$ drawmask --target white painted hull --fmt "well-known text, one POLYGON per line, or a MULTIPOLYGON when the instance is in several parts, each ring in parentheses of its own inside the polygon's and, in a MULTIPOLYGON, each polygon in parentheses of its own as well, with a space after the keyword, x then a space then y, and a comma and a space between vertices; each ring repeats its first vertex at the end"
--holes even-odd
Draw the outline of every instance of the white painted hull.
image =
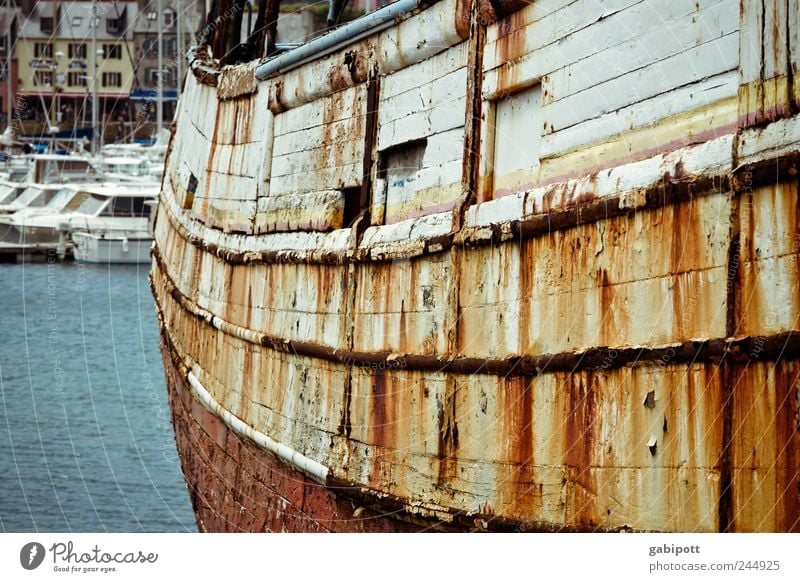
MULTIPOLYGON (((800 0, 784 3, 648 0, 489 0, 422 2, 401 19, 392 11, 415 0, 399 0, 358 21, 263 62, 219 66, 214 46, 195 49, 178 109, 155 223, 151 273, 177 443, 201 531, 394 531, 404 526, 421 530, 800 532, 800 191, 800 51, 800 0), (763 31, 787 31, 768 42, 763 31)), ((218 0, 218 15, 235 0, 218 0)))

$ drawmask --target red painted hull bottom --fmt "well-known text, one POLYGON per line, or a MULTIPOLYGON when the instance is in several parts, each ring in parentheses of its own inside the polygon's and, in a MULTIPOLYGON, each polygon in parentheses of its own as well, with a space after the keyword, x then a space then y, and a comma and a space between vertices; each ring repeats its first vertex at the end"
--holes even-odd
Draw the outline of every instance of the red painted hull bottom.
POLYGON ((370 512, 357 506, 354 502, 287 466, 271 454, 233 432, 215 415, 194 398, 185 380, 174 366, 168 351, 162 348, 175 433, 183 470, 200 532, 390 532, 419 530, 423 527, 370 512))

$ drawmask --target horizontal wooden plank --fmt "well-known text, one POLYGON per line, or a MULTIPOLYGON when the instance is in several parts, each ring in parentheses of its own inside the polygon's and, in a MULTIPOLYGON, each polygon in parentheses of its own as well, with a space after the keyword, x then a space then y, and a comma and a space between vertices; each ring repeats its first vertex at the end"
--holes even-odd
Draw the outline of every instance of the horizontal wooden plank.
POLYGON ((679 54, 696 46, 738 31, 739 23, 738 13, 732 9, 729 2, 717 2, 707 9, 665 22, 660 26, 626 42, 596 53, 586 58, 549 73, 551 89, 544 102, 553 102, 642 68, 648 65, 679 54))
POLYGON ((543 183, 559 182, 568 178, 584 176, 632 162, 648 159, 655 155, 670 152, 690 145, 703 143, 725 135, 732 135, 736 131, 737 104, 734 96, 714 103, 706 107, 668 118, 650 126, 638 128, 606 140, 600 140, 558 156, 543 159, 539 178, 543 183))
POLYGON ((255 215, 256 204, 254 200, 250 201, 215 199, 196 198, 193 207, 195 216, 211 227, 219 228, 225 231, 231 231, 252 232, 252 221, 255 215))
POLYGON ((309 63, 281 74, 268 82, 272 83, 278 80, 282 83, 281 103, 284 108, 292 109, 320 99, 340 89, 339 83, 331 83, 330 74, 332 70, 341 70, 342 65, 349 60, 348 54, 358 54, 364 59, 368 58, 380 74, 385 75, 430 58, 454 46, 467 44, 461 36, 464 23, 456 19, 455 15, 459 10, 458 4, 464 0, 441 0, 375 35, 348 43, 329 55, 314 59, 309 63))
MULTIPOLYGON (((706 11, 720 3, 730 7, 735 14, 734 0, 706 0, 686 6, 683 1, 665 6, 660 5, 664 0, 655 1, 639 4, 554 43, 522 56, 505 66, 493 68, 491 53, 485 53, 484 65, 485 69, 482 91, 484 98, 495 98, 528 87, 533 83, 541 81, 547 97, 556 87, 551 87, 550 74, 557 70, 608 49, 627 42, 634 38, 668 25, 673 21, 688 17, 696 17, 700 10, 706 11), (658 17, 653 18, 651 10, 657 10, 658 17), (626 30, 629 34, 620 34, 619 29, 626 30)), ((649 53, 652 49, 648 49, 640 52, 649 53)))
POLYGON ((202 191, 198 190, 198 194, 206 198, 211 199, 244 200, 255 200, 258 194, 257 185, 257 180, 253 178, 238 176, 234 176, 222 173, 212 172, 208 178, 208 188, 202 191))
POLYGON ((343 215, 344 197, 340 191, 332 190, 328 191, 285 196, 268 196, 258 200, 256 220, 256 232, 273 232, 299 230, 310 231, 314 230, 319 231, 341 228, 343 215))
POLYGON ((465 98, 467 79, 467 69, 463 67, 414 89, 393 97, 381 99, 378 112, 379 124, 386 124, 419 112, 446 107, 449 103, 459 100, 464 103, 465 98))
MULTIPOLYGON (((538 0, 514 14, 513 17, 504 19, 503 26, 507 28, 507 32, 511 32, 528 26, 533 23, 541 20, 557 12, 564 10, 571 9, 573 4, 580 4, 581 0, 538 0)), ((497 40, 500 33, 500 26, 490 22, 486 34, 487 43, 491 43, 497 40)))
POLYGON ((462 43, 417 64, 407 67, 381 78, 381 101, 387 100, 426 85, 448 75, 454 71, 467 66, 467 43, 462 43))
POLYGON ((450 102, 439 104, 436 108, 417 111, 405 117, 380 125, 378 135, 378 149, 382 150, 392 146, 427 137, 459 127, 463 128, 466 107, 465 98, 462 96, 450 102))
POLYGON ((306 129, 286 134, 275 136, 273 143, 273 156, 279 156, 292 153, 305 151, 332 144, 342 140, 353 140, 364 141, 365 117, 351 117, 339 120, 326 124, 312 126, 306 129))
POLYGON ((271 176, 273 180, 278 177, 315 171, 324 168, 334 168, 358 163, 363 161, 363 141, 350 141, 341 141, 331 145, 322 146, 309 150, 276 156, 273 158, 271 176))
POLYGON ((738 33, 733 33, 703 44, 685 52, 668 58, 641 69, 619 77, 553 103, 543 105, 547 133, 552 133, 650 98, 734 69, 738 66, 738 33))
POLYGON ((651 98, 551 134, 544 135, 542 139, 540 157, 544 158, 553 157, 629 130, 645 127, 671 116, 693 110, 736 95, 738 80, 737 71, 731 71, 651 98))
POLYGON ((323 190, 328 189, 339 189, 361 185, 363 176, 362 162, 328 168, 321 168, 312 173, 307 172, 273 177, 270 186, 270 193, 275 195, 290 194, 323 190))
POLYGON ((362 84, 310 102, 275 116, 274 129, 274 135, 278 136, 297 131, 305 130, 313 127, 359 116, 364 114, 366 103, 366 84, 362 84))
POLYGON ((463 148, 464 132, 463 127, 458 127, 444 132, 432 135, 427 138, 427 143, 423 160, 423 167, 433 167, 444 163, 462 159, 463 155, 463 148))
MULTIPOLYGON (((496 40, 487 44, 484 53, 493 56, 492 66, 515 60, 527 54, 559 41, 584 28, 591 27, 615 14, 639 3, 644 0, 607 0, 600 2, 593 0, 578 0, 565 8, 552 13, 527 26, 509 30, 504 21, 490 28, 500 27, 500 33, 496 40)), ((513 15, 507 19, 511 22, 519 20, 520 16, 513 15)))
POLYGON ((462 193, 460 183, 453 183, 417 191, 411 196, 398 201, 387 199, 385 215, 386 224, 392 224, 402 221, 446 212, 452 209, 454 204, 462 193))
POLYGON ((419 171, 417 177, 416 189, 420 191, 461 182, 462 169, 461 160, 458 159, 453 161, 434 166, 424 168, 419 171))

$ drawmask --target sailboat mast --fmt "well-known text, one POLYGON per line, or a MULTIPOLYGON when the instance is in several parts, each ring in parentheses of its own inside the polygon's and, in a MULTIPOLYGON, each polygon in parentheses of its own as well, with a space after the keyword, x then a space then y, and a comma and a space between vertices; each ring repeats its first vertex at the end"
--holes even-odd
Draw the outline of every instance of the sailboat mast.
POLYGON ((7 127, 11 127, 12 122, 11 117, 13 108, 12 105, 13 96, 12 85, 13 81, 12 60, 12 40, 11 29, 15 19, 12 0, 6 0, 7 12, 7 18, 8 18, 6 34, 6 77, 7 99, 7 116, 6 123, 7 127))
POLYGON ((158 72, 157 97, 157 106, 156 110, 157 124, 156 140, 160 136, 163 128, 163 21, 164 17, 163 8, 163 0, 158 0, 157 39, 157 47, 158 55, 157 68, 158 72))
POLYGON ((92 135, 91 150, 93 154, 96 154, 98 149, 98 111, 99 103, 97 86, 99 81, 98 74, 97 25, 98 27, 97 5, 96 0, 93 0, 92 7, 92 19, 91 23, 92 35, 92 61, 93 65, 92 86, 92 135))
POLYGON ((183 75, 183 57, 184 59, 182 44, 182 30, 181 23, 182 19, 181 4, 181 0, 176 0, 176 18, 175 22, 176 30, 177 71, 176 88, 176 93, 179 97, 180 93, 183 75))
MULTIPOLYGON (((56 103, 57 99, 58 55, 59 23, 58 17, 59 5, 58 0, 51 0, 53 30, 52 35, 52 51, 51 57, 53 64, 51 71, 51 87, 50 120, 50 128, 57 127, 57 115, 58 115, 56 103)), ((55 142, 53 139, 53 146, 55 152, 55 142)))

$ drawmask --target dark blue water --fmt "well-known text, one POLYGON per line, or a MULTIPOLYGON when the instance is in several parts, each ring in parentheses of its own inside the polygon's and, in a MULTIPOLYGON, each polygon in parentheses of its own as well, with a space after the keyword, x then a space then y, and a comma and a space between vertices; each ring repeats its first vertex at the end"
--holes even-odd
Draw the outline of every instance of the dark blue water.
POLYGON ((134 532, 197 531, 181 473, 170 420, 153 303, 147 278, 148 265, 103 267, 73 263, 0 266, 0 531, 67 531, 134 532))

